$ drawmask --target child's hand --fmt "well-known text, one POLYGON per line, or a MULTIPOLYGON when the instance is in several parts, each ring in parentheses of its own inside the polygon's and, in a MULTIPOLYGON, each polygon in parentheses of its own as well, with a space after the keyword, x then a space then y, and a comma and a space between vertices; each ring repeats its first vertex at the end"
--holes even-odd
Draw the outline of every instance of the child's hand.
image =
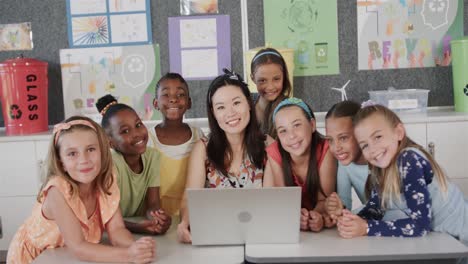
POLYGON ((171 217, 164 212, 164 210, 160 209, 159 210, 150 212, 150 216, 153 218, 152 220, 154 224, 156 232, 156 233, 160 234, 164 234, 169 228, 171 225, 172 221, 171 217))
POLYGON ((179 242, 186 243, 191 243, 192 241, 190 232, 188 224, 182 221, 177 227, 177 238, 179 242))
POLYGON ((366 235, 368 226, 367 221, 358 216, 353 214, 348 210, 344 209, 346 210, 343 210, 343 215, 342 217, 338 219, 338 225, 337 223, 339 235, 344 238, 352 238, 366 235))
POLYGON ((155 255, 156 246, 155 242, 152 238, 148 237, 143 237, 132 243, 130 247, 128 249, 128 254, 130 262, 135 263, 148 263, 152 262, 155 258, 156 254, 155 255))
POLYGON ((332 219, 330 215, 323 215, 324 221, 324 225, 326 228, 330 228, 335 226, 337 222, 337 220, 336 219, 332 219))
POLYGON ((323 218, 321 214, 315 211, 311 210, 310 212, 309 210, 309 216, 308 225, 311 231, 316 232, 318 232, 323 229, 324 223, 324 222, 323 218))
POLYGON ((138 225, 139 227, 137 231, 139 233, 141 233, 153 235, 157 233, 158 229, 153 220, 145 219, 138 223, 138 225))
POLYGON ((301 208, 300 225, 300 229, 304 231, 310 230, 309 229, 308 223, 309 217, 309 211, 307 209, 303 208, 301 208))
POLYGON ((325 204, 325 208, 328 214, 331 218, 332 219, 336 221, 337 218, 342 215, 342 211, 344 207, 342 202, 337 193, 335 192, 334 192, 326 199, 325 204))

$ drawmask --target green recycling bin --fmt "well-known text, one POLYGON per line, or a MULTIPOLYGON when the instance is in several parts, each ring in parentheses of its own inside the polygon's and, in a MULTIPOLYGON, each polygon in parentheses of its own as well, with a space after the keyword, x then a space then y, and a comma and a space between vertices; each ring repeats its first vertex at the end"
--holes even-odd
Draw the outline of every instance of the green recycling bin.
POLYGON ((463 39, 451 40, 452 60, 453 83, 454 95, 454 104, 456 112, 468 112, 468 37, 464 37, 463 39))

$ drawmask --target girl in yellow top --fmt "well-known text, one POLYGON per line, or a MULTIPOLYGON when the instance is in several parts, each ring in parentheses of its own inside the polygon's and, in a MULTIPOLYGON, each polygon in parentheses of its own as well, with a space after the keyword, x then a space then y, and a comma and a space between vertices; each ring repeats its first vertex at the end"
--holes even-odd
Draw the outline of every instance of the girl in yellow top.
POLYGON ((135 241, 129 231, 125 228, 120 210, 118 206, 120 195, 112 171, 112 160, 107 139, 101 128, 90 119, 83 117, 72 117, 55 126, 52 140, 49 148, 48 161, 47 179, 38 196, 38 201, 34 207, 32 214, 19 229, 13 239, 8 250, 7 263, 30 263, 46 249, 66 246, 77 258, 84 261, 99 262, 125 262, 144 263, 151 262, 155 255, 155 241, 147 236, 135 241), (98 244, 104 231, 108 233, 112 246, 98 244))
POLYGON ((150 129, 151 145, 157 149, 161 153, 160 168, 160 195, 163 208, 167 214, 172 215, 179 214, 180 206, 184 190, 186 180, 188 159, 194 144, 204 135, 200 128, 193 127, 183 122, 183 115, 191 106, 191 100, 189 94, 188 85, 182 76, 176 73, 167 73, 158 82, 156 86, 156 97, 154 100, 154 107, 162 113, 163 117, 163 122, 150 129))

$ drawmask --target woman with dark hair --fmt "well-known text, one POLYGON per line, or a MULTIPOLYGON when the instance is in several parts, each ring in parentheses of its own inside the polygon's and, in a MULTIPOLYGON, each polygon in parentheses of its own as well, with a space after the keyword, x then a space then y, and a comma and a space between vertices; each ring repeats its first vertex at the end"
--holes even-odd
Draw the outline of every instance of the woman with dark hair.
MULTIPOLYGON (((186 188, 259 188, 263 185, 271 186, 272 182, 263 178, 263 171, 266 157, 264 141, 265 137, 260 130, 257 121, 253 104, 250 98, 249 89, 240 76, 225 69, 225 74, 217 77, 210 85, 207 96, 207 108, 210 131, 209 138, 198 141, 193 148, 189 161, 186 188)), ((191 243, 186 195, 184 194, 181 212, 181 222, 178 227, 178 240, 185 243, 191 243)))

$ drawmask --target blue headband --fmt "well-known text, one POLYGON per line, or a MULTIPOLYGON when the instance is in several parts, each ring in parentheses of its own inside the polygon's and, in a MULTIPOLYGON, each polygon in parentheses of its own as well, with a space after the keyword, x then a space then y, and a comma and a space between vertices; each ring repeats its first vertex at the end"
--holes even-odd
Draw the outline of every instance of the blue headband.
POLYGON ((252 62, 253 62, 259 58, 259 57, 270 54, 282 58, 280 54, 278 52, 272 51, 265 51, 263 52, 262 52, 256 55, 252 60, 252 62))
POLYGON ((290 97, 292 98, 287 98, 281 101, 274 110, 273 112, 272 119, 273 123, 275 122, 274 120, 276 116, 276 115, 280 109, 286 106, 293 105, 297 106, 303 109, 307 114, 309 119, 312 119, 313 117, 312 113, 310 109, 303 100, 299 99, 300 98, 290 97))

